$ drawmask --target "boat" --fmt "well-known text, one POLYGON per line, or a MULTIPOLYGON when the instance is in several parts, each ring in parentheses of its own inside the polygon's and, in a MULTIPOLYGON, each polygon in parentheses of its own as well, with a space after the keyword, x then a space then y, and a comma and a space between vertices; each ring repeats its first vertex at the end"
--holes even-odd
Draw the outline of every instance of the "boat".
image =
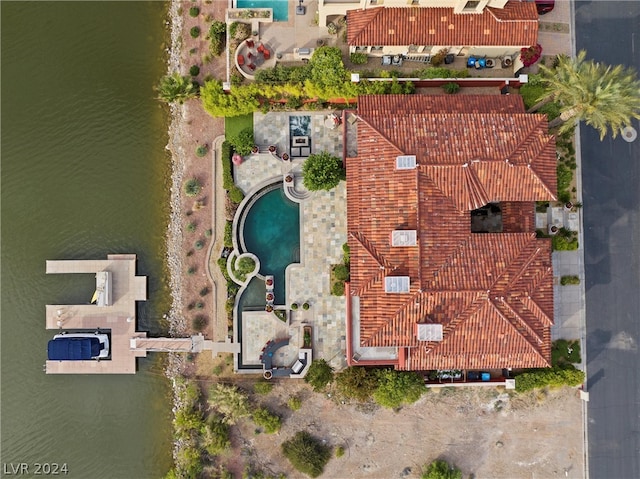
POLYGON ((96 289, 91 299, 91 303, 97 303, 97 305, 102 307, 111 305, 111 273, 106 271, 96 272, 96 289))
POLYGON ((48 343, 48 360, 67 361, 99 360, 109 358, 110 350, 109 338, 107 334, 97 331, 93 333, 63 333, 55 335, 48 343))

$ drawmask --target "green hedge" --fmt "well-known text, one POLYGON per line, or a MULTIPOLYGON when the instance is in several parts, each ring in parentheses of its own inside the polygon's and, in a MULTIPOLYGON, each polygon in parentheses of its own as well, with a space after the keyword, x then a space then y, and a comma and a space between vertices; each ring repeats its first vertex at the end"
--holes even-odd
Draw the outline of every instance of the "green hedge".
POLYGON ((232 172, 232 147, 230 143, 224 140, 221 150, 221 159, 223 171, 223 186, 229 193, 229 197, 234 203, 238 204, 244 199, 244 193, 234 183, 232 172))
POLYGON ((585 378, 584 372, 572 367, 562 368, 557 367, 545 369, 534 370, 518 375, 515 380, 516 384, 516 391, 521 392, 537 388, 570 386, 571 387, 577 386, 583 383, 585 378))
POLYGON ((233 248, 232 233, 232 221, 228 221, 225 223, 224 238, 224 246, 229 248, 233 248))

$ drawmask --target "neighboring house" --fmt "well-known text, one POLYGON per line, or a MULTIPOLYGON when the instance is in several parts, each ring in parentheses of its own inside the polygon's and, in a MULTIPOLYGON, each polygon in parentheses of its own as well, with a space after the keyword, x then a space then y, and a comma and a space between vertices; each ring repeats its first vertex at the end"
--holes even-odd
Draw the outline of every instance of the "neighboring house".
POLYGON ((418 55, 432 55, 445 48, 450 53, 460 56, 510 57, 514 60, 519 59, 520 48, 536 45, 538 34, 538 16, 534 2, 522 2, 510 1, 502 9, 486 8, 480 13, 473 15, 455 13, 454 8, 388 8, 384 7, 362 10, 348 10, 347 15, 347 42, 351 52, 361 52, 376 56, 391 54, 418 55))
POLYGON ((388 364, 402 370, 529 368, 550 366, 551 354, 551 328, 554 312, 551 240, 535 238, 535 201, 556 200, 555 138, 548 134, 547 116, 526 114, 520 95, 461 96, 391 95, 359 97, 357 112, 357 156, 346 158, 348 242, 350 249, 350 278, 348 302, 348 363, 361 365, 388 364))
POLYGON ((347 10, 373 8, 381 6, 394 7, 440 7, 453 8, 455 13, 479 13, 483 11, 485 7, 502 8, 508 0, 318 0, 318 4, 319 26, 326 26, 337 18, 346 15, 347 10))

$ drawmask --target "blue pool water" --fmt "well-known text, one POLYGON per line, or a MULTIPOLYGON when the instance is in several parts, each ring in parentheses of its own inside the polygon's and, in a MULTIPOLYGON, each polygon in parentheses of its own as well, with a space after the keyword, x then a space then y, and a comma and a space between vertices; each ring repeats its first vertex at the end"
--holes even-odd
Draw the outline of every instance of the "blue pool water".
POLYGON ((236 0, 236 8, 272 8, 274 20, 279 21, 288 21, 288 0, 236 0))
POLYGON ((289 264, 299 262, 300 240, 299 211, 299 205, 289 200, 285 195, 282 187, 278 187, 259 197, 246 213, 244 228, 241 233, 244 238, 246 250, 257 255, 260 260, 260 275, 274 275, 274 292, 276 305, 283 305, 285 298, 285 269, 289 264))

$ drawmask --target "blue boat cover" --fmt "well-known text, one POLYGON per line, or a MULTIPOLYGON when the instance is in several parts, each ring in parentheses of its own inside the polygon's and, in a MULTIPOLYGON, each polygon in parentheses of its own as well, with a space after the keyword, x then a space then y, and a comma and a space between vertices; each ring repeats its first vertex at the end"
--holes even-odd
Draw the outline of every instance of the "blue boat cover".
POLYGON ((48 341, 48 360, 89 360, 93 357, 96 357, 100 354, 101 346, 98 338, 59 338, 48 341))

